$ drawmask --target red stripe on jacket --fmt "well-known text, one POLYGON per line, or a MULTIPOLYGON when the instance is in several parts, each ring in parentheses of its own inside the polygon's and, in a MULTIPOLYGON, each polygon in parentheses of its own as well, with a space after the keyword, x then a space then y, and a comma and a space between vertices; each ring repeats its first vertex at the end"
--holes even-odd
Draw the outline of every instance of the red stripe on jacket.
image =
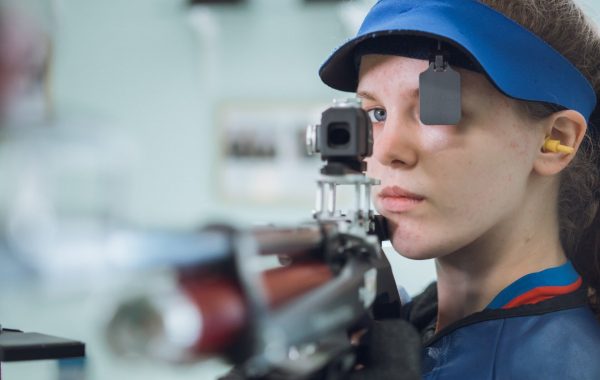
POLYGON ((503 309, 508 309, 527 304, 535 304, 548 299, 575 291, 581 286, 582 282, 581 276, 577 281, 569 285, 563 286, 544 286, 535 288, 513 299, 501 308, 503 309))

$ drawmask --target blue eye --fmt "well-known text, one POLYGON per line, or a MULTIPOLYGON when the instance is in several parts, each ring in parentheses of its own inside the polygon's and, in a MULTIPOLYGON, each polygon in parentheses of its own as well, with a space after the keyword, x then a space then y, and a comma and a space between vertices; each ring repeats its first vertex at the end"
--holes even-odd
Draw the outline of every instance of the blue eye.
POLYGON ((367 112, 369 116, 372 123, 382 122, 386 120, 386 118, 387 114, 385 110, 381 108, 375 108, 373 109, 372 109, 367 112))

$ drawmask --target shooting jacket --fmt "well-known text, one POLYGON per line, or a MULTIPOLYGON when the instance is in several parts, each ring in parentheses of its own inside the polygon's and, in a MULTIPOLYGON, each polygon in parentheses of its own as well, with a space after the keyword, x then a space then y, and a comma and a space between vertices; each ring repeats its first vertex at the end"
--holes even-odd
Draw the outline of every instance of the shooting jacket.
POLYGON ((588 305, 587 290, 570 262, 562 266, 527 275, 505 288, 490 304, 485 310, 471 315, 435 333, 437 306, 437 292, 435 284, 430 285, 424 293, 414 299, 405 309, 405 317, 418 328, 425 344, 422 356, 423 378, 427 380, 508 379, 600 379, 600 323, 588 305))

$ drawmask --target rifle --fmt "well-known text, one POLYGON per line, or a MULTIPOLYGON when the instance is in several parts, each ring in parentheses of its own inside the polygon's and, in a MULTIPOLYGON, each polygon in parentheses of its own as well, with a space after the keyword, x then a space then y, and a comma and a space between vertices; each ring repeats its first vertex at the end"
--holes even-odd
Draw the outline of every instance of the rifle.
POLYGON ((135 351, 164 359, 178 361, 196 360, 210 355, 227 358, 248 378, 308 379, 318 375, 329 380, 343 378, 354 366, 357 350, 349 335, 366 326, 369 320, 400 317, 400 299, 390 266, 381 248, 381 241, 386 239, 387 227, 384 219, 374 214, 370 207, 371 187, 380 182, 364 175, 366 168, 365 158, 372 154, 373 139, 370 119, 357 100, 338 101, 322 113, 321 124, 307 127, 307 145, 310 153, 319 153, 324 163, 317 185, 316 207, 311 221, 290 227, 267 226, 248 229, 237 229, 226 226, 209 226, 194 236, 193 241, 198 243, 198 254, 177 263, 178 290, 167 297, 143 297, 121 304, 109 325, 110 343, 119 351, 135 351), (340 185, 354 186, 355 198, 354 210, 344 213, 336 209, 336 189, 340 185))

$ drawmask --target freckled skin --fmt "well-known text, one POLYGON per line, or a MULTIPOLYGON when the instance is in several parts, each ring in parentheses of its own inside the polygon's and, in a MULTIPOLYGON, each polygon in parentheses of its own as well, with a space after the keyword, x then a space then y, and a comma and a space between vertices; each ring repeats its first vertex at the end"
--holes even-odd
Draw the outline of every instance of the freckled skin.
POLYGON ((527 211, 528 193, 534 160, 539 149, 540 130, 526 123, 516 110, 514 102, 495 89, 483 75, 461 69, 463 117, 458 126, 440 125, 430 126, 421 124, 419 117, 418 77, 429 66, 426 61, 394 56, 369 55, 362 58, 357 94, 363 101, 363 108, 368 111, 380 108, 386 110, 386 121, 374 123, 374 155, 368 161, 368 175, 382 180, 382 185, 374 190, 376 194, 384 186, 398 186, 425 198, 418 206, 406 212, 391 212, 383 207, 378 196, 374 198, 376 209, 390 221, 393 247, 404 256, 415 259, 437 258, 460 252, 485 239, 503 239, 500 232, 527 211))

